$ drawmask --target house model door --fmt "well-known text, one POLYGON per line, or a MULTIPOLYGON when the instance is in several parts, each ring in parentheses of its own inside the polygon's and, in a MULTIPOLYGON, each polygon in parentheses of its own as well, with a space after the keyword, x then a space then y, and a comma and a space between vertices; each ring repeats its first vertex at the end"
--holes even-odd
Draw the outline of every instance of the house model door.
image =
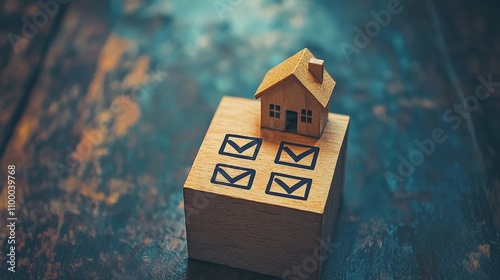
POLYGON ((288 132, 292 132, 296 133, 297 131, 297 122, 298 116, 297 112, 289 110, 286 110, 286 119, 285 130, 288 132))

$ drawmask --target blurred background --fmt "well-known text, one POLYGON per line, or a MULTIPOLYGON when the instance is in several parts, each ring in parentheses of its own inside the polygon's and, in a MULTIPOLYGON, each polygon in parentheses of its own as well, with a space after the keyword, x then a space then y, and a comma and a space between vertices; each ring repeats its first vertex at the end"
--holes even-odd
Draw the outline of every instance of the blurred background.
POLYGON ((182 187, 220 99, 226 95, 251 98, 267 71, 305 46, 325 62, 326 69, 336 81, 330 111, 351 116, 344 195, 332 241, 333 253, 326 262, 322 279, 500 279, 500 35, 498 31, 499 2, 493 1, 410 1, 319 1, 277 0, 143 1, 133 0, 83 1, 53 0, 29 1, 0 0, 0 219, 7 222, 7 165, 16 165, 16 274, 7 271, 8 228, 0 229, 0 279, 139 279, 275 279, 267 276, 187 259, 182 187))

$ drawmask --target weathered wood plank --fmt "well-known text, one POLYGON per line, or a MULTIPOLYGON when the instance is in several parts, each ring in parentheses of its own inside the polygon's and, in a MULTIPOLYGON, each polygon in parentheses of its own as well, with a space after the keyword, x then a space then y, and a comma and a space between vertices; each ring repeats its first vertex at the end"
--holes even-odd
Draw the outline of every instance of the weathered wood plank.
POLYGON ((7 143, 29 97, 43 63, 44 58, 52 38, 58 29, 58 25, 63 17, 67 4, 60 4, 53 0, 44 2, 5 0, 0 6, 0 89, 0 156, 2 155, 7 143))
MULTIPOLYGON (((450 51, 450 59, 460 81, 460 86, 465 100, 471 99, 477 92, 484 97, 477 108, 470 113, 471 124, 474 130, 478 152, 482 157, 484 163, 481 167, 485 177, 483 188, 486 196, 488 206, 492 212, 492 218, 498 231, 500 231, 500 185, 500 172, 498 172, 500 165, 500 131, 496 128, 500 127, 500 116, 497 112, 500 107, 500 40, 495 27, 495 16, 500 10, 498 3, 491 3, 487 1, 475 4, 466 2, 450 4, 451 9, 445 9, 446 2, 438 6, 442 18, 448 28, 444 35, 447 47, 450 51), (473 24, 457 24, 452 20, 459 14, 463 16, 461 22, 468 22, 473 24)), ((474 100, 469 100, 473 106, 474 100)))
MULTIPOLYGON (((23 225, 17 231, 19 243, 18 277, 112 278, 233 279, 268 279, 263 276, 206 263, 187 260, 181 188, 220 97, 224 94, 251 96, 267 69, 303 47, 308 47, 318 56, 337 63, 325 67, 338 83, 332 101, 332 111, 352 115, 343 202, 333 240, 333 252, 324 269, 326 279, 497 279, 500 254, 498 230, 499 159, 498 100, 496 92, 455 129, 456 122, 447 122, 442 115, 462 101, 459 92, 471 93, 478 84, 477 76, 498 73, 498 35, 493 37, 498 4, 436 3, 437 16, 432 14, 431 1, 405 2, 401 12, 392 16, 391 22, 348 62, 339 46, 343 41, 353 44, 354 26, 364 26, 373 19, 369 11, 386 9, 386 3, 360 2, 286 5, 277 2, 264 7, 244 3, 219 16, 210 4, 184 5, 175 0, 169 7, 156 0, 146 7, 134 1, 117 2, 79 1, 73 3, 49 52, 28 104, 0 163, 0 174, 4 175, 6 164, 17 164, 18 173, 18 215, 23 225), (408 177, 398 173, 399 156, 408 160, 411 152, 419 148, 414 141, 430 138, 435 128, 442 128, 447 137, 408 177), (389 171, 403 178, 401 182, 384 175, 389 171), (439 45, 439 34, 444 34, 445 52, 439 45), (263 23, 271 20, 269 27, 256 24, 256 17, 263 23), (289 14, 302 15, 288 24, 289 14), (443 30, 436 30, 436 17, 443 30)), ((1 177, 0 200, 6 200, 5 182, 1 177)), ((0 219, 5 220, 5 204, 0 204, 0 219)), ((5 271, 4 254, 0 254, 1 270, 5 271)))
MULTIPOLYGON (((211 110, 198 95, 189 76, 171 70, 176 64, 163 69, 156 66, 144 50, 148 43, 117 34, 125 30, 113 30, 108 19, 111 14, 108 2, 73 2, 58 36, 51 47, 31 98, 2 159, 0 165, 15 164, 18 170, 17 185, 18 215, 23 225, 17 229, 18 251, 18 264, 16 276, 38 278, 150 278, 192 277, 226 275, 244 279, 266 279, 267 277, 234 269, 187 261, 181 188, 196 149, 204 133, 199 127, 208 125, 211 110), (176 90, 177 94, 165 93, 165 89, 176 90), (190 121, 186 123, 178 121, 179 117, 190 121)), ((142 27, 158 33, 163 31, 149 24, 164 18, 153 18, 142 27)), ((7 190, 3 187, 0 196, 3 202, 7 196, 7 190)), ((5 271, 5 254, 1 254, 2 271, 5 271)), ((6 219, 5 207, 2 203, 1 219, 6 219)), ((2 177, 2 186, 7 185, 2 177)))
MULTIPOLYGON (((334 238, 337 248, 330 261, 327 279, 404 279, 495 279, 500 277, 500 272, 496 267, 500 253, 498 229, 498 203, 499 183, 488 182, 488 177, 499 171, 486 170, 476 142, 478 138, 494 153, 499 150, 498 142, 491 142, 477 134, 499 135, 488 125, 471 126, 470 120, 475 118, 499 124, 497 120, 480 117, 463 118, 453 110, 462 103, 465 97, 473 94, 478 82, 477 75, 489 75, 491 70, 482 69, 475 74, 460 72, 470 66, 455 64, 461 60, 480 64, 471 48, 494 48, 494 52, 480 53, 485 60, 491 60, 498 49, 498 35, 491 42, 480 40, 496 33, 491 29, 482 31, 481 35, 465 44, 458 30, 470 28, 470 21, 464 21, 462 17, 468 13, 479 28, 493 24, 494 16, 483 17, 484 9, 492 9, 498 13, 498 5, 490 3, 486 7, 469 9, 474 3, 467 4, 458 11, 447 12, 458 3, 447 1, 434 5, 432 1, 402 2, 401 12, 392 15, 392 21, 358 54, 354 54, 350 70, 359 76, 346 78, 350 81, 362 81, 360 85, 337 77, 338 91, 349 92, 355 98, 340 101, 345 106, 356 102, 354 114, 344 108, 353 118, 349 147, 348 174, 363 174, 356 178, 347 176, 346 180, 352 184, 351 192, 347 182, 344 203, 334 238), (421 149, 415 141, 428 143, 435 129, 442 129, 446 138, 445 142, 429 144, 429 152, 419 159, 421 149), (402 180, 394 180, 387 172, 397 175, 402 180), (450 122, 448 110, 452 112, 454 119, 450 122), (380 75, 367 73, 365 65, 369 65, 369 71, 380 75), (459 53, 456 47, 469 49, 459 53), (397 169, 404 164, 403 171, 397 169)), ((491 99, 479 103, 479 108, 471 116, 482 111, 492 114, 491 99)), ((353 24, 363 27, 374 18, 353 24)), ((384 10, 384 5, 378 5, 373 12, 384 10)), ((359 9, 351 6, 353 13, 359 9)))

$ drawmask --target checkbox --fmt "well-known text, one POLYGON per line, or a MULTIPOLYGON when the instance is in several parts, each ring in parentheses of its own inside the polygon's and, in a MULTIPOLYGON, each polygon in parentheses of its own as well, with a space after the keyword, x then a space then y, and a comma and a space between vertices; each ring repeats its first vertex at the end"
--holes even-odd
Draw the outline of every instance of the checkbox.
POLYGON ((302 200, 307 200, 312 184, 312 179, 295 176, 273 172, 272 171, 265 193, 271 195, 293 199, 302 200))
POLYGON ((320 149, 319 147, 293 143, 289 142, 282 141, 279 148, 277 155, 275 159, 275 163, 309 170, 314 170, 317 160, 320 149))
POLYGON ((260 149, 262 142, 262 138, 258 138, 238 135, 234 134, 226 134, 225 138, 219 151, 219 154, 232 157, 251 160, 255 160, 260 149))
POLYGON ((221 185, 239 188, 248 190, 252 187, 253 181, 255 177, 256 172, 252 169, 235 166, 228 165, 224 164, 217 164, 215 168, 211 179, 211 183, 221 185))

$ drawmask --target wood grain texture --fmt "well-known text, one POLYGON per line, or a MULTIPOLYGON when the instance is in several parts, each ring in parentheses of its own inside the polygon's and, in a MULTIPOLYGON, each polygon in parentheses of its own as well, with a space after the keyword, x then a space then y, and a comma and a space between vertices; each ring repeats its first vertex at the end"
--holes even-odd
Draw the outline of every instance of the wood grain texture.
MULTIPOLYGON (((472 95, 479 84, 478 76, 499 80, 500 39, 497 28, 500 5, 497 1, 401 1, 402 12, 392 15, 391 20, 360 52, 346 56, 341 43, 355 45, 356 26, 363 30, 368 22, 375 21, 370 12, 387 10, 386 2, 294 1, 242 1, 220 17, 210 1, 193 5, 184 1, 72 1, 57 30, 51 28, 56 36, 47 45, 47 55, 37 75, 28 99, 0 162, 0 220, 5 221, 4 201, 6 164, 18 164, 19 216, 22 223, 17 232, 20 243, 16 276, 5 275, 6 230, 0 228, 0 279, 171 279, 175 280, 250 279, 277 279, 273 277, 187 258, 182 187, 221 96, 230 95, 249 98, 258 86, 264 72, 305 46, 326 61, 326 67, 338 83, 330 103, 332 112, 351 115, 344 193, 330 248, 331 256, 324 264, 322 279, 500 279, 500 174, 499 89, 495 86, 489 98, 467 117, 451 124, 443 119, 443 114, 472 95), (443 128, 448 137, 403 183, 386 180, 384 172, 398 173, 399 156, 406 158, 416 147, 414 141, 428 138, 436 127, 443 128), (54 173, 51 163, 62 164, 54 173)), ((26 92, 24 83, 12 74, 31 70, 30 62, 20 62, 9 50, 0 52, 0 60, 16 86, 0 93, 2 110, 9 91, 26 92)), ((35 6, 17 1, 3 1, 0 16, 2 32, 18 32, 22 11, 12 17, 6 3, 35 6)), ((25 50, 40 58, 39 47, 32 45, 25 50)), ((29 43, 36 43, 43 37, 41 32, 29 43)))
MULTIPOLYGON (((260 107, 259 102, 238 98, 224 97, 221 102, 216 112, 184 186, 186 188, 215 193, 219 193, 223 189, 225 195, 235 198, 255 201, 322 214, 324 210, 328 196, 335 169, 349 123, 349 116, 330 113, 329 120, 323 136, 319 139, 265 129, 261 129, 259 124, 260 116, 260 107), (302 175, 313 180, 315 185, 309 195, 307 201, 299 200, 281 199, 277 197, 270 197, 264 192, 271 172, 302 175), (248 191, 242 191, 237 188, 221 189, 218 185, 207 184, 207 178, 211 178, 214 172, 214 163, 218 163, 241 167, 254 169, 256 173, 252 189, 248 191), (281 142, 288 142, 318 148, 317 159, 313 169, 280 164, 274 164, 281 142), (232 154, 238 154, 230 144, 223 144, 228 134, 263 139, 258 152, 254 160, 243 159, 230 155, 220 154, 223 145, 224 150, 232 154)), ((240 146, 244 146, 250 140, 244 139, 239 140, 236 136, 230 138, 240 146)), ((303 158, 305 165, 312 164, 313 153, 303 158)), ((281 156, 284 160, 298 165, 288 155, 284 151, 281 156)), ((298 147, 293 151, 298 155, 310 149, 306 147, 298 147)), ((257 146, 253 146, 241 154, 249 155, 257 146)))
MULTIPOLYGON (((33 90, 36 94, 30 99, 1 161, 1 167, 15 163, 17 170, 17 206, 20 225, 16 230, 18 261, 15 277, 30 279, 85 278, 122 278, 131 276, 120 264, 135 259, 134 269, 136 274, 144 274, 147 269, 149 278, 173 274, 174 268, 163 270, 164 265, 158 265, 159 258, 148 259, 154 250, 165 256, 170 256, 152 241, 152 231, 140 230, 131 224, 142 227, 147 223, 132 222, 128 227, 122 222, 132 219, 153 219, 145 205, 161 205, 147 200, 164 199, 157 196, 159 189, 152 189, 155 184, 162 184, 160 180, 144 173, 132 180, 125 179, 129 170, 144 171, 129 164, 141 157, 138 153, 127 153, 135 159, 127 163, 123 156, 132 139, 122 140, 141 114, 132 94, 128 77, 145 75, 141 68, 148 68, 148 64, 139 56, 127 61, 122 57, 130 45, 111 32, 107 18, 109 10, 108 2, 74 2, 58 35, 52 44, 33 90), (115 234, 133 235, 135 231, 140 232, 133 243, 115 234), (144 202, 138 202, 132 198, 131 191, 140 192, 144 202), (116 82, 115 76, 120 76, 120 89, 116 90, 116 82), (118 166, 110 177, 107 167, 118 166), (158 267, 146 269, 143 265, 150 265, 158 267), (138 209, 134 214, 128 210, 132 208, 138 209), (128 90, 129 95, 123 95, 128 90)), ((176 243, 182 235, 181 223, 163 227, 164 232, 172 232, 176 239, 162 239, 157 242, 176 243)), ((2 188, 0 198, 5 201, 8 188, 2 188)), ((6 211, 2 202, 1 219, 5 220, 6 211)), ((1 255, 2 275, 5 270, 4 254, 1 255)), ((4 176, 1 185, 7 185, 4 176)))
POLYGON ((301 267, 303 261, 310 258, 316 267, 310 271, 308 279, 317 279, 321 272, 320 253, 328 247, 342 193, 349 116, 330 114, 328 124, 321 138, 317 139, 260 128, 260 102, 245 99, 224 97, 215 114, 184 186, 188 251, 191 258, 203 260, 281 277, 295 266, 301 267), (300 183, 302 179, 312 180, 310 185, 303 184, 300 188, 290 193, 276 183, 274 173, 290 187, 300 183), (293 158, 282 149, 283 141, 293 144, 289 145, 294 155, 300 155, 315 147, 316 152, 297 159, 293 158), (231 179, 246 174, 247 170, 254 172, 234 183, 231 179), (299 176, 300 180, 286 178, 286 175, 299 176), (219 168, 228 173, 229 178, 222 176, 219 168), (284 165, 278 162, 290 163, 296 166, 284 165), (320 239, 325 244, 322 249, 320 239), (313 258, 316 249, 318 256, 313 258), (247 147, 246 151, 237 149, 247 147), (304 168, 307 164, 313 168, 304 168), (254 142, 261 139, 262 143, 254 142), (309 146, 301 147, 294 144, 309 146), (295 164, 305 165, 300 167, 295 164))
POLYGON ((44 62, 45 56, 54 36, 65 13, 67 5, 57 5, 57 10, 53 7, 49 16, 38 2, 21 2, 13 0, 7 0, 0 3, 0 93, 0 156, 2 155, 25 106, 44 62), (36 21, 33 17, 37 14, 44 20, 36 21))

